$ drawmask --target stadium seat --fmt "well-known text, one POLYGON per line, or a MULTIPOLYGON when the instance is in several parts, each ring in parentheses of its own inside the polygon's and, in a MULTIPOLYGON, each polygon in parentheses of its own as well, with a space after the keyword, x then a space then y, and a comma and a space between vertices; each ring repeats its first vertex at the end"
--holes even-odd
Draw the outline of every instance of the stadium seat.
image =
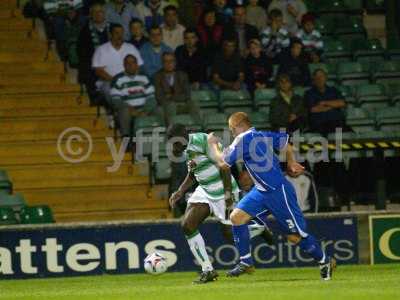
POLYGON ((337 70, 338 79, 341 83, 346 85, 353 84, 368 84, 370 75, 368 74, 370 73, 365 70, 364 71, 362 64, 357 62, 341 62, 343 63, 339 63, 337 70))
POLYGON ((251 122, 252 120, 252 125, 256 128, 260 130, 266 130, 270 129, 269 119, 269 115, 262 111, 258 111, 260 112, 254 112, 249 115, 251 122))
POLYGON ((12 183, 8 176, 7 172, 4 170, 0 170, 0 192, 3 191, 3 192, 12 193, 13 189, 12 183))
POLYGON ((363 0, 343 0, 345 6, 347 11, 351 13, 354 13, 359 14, 362 12, 363 8, 363 0))
POLYGON ((171 176, 172 171, 171 168, 171 163, 169 159, 165 157, 161 157, 158 162, 155 163, 154 171, 155 171, 154 175, 156 182, 165 182, 169 180, 171 176))
POLYGON ((345 99, 347 104, 351 104, 349 105, 356 103, 356 100, 352 86, 340 85, 335 85, 335 86, 341 93, 345 99))
POLYGON ((354 108, 348 107, 346 111, 346 121, 347 125, 351 127, 355 132, 361 132, 374 130, 375 126, 375 120, 370 115, 367 111, 361 108, 354 108))
POLYGON ((400 59, 400 38, 396 35, 392 35, 388 37, 387 42, 387 49, 386 53, 387 57, 391 59, 391 60, 398 59, 396 60, 400 59))
POLYGON ((366 57, 380 57, 382 61, 383 60, 385 54, 384 49, 381 43, 378 39, 367 39, 369 40, 357 41, 357 42, 353 44, 354 58, 359 62, 361 58, 366 57))
POLYGON ((269 106, 271 102, 272 99, 276 97, 277 93, 275 89, 271 88, 269 89, 259 89, 255 91, 255 94, 254 99, 256 107, 269 106))
POLYGON ((300 96, 303 97, 304 97, 305 92, 310 88, 308 87, 307 87, 298 86, 294 87, 294 92, 295 94, 300 96))
POLYGON ((374 80, 384 79, 391 78, 396 78, 400 80, 400 61, 388 60, 390 61, 384 61, 380 64, 376 64, 374 71, 372 75, 374 80))
POLYGON ((397 83, 391 83, 387 85, 386 86, 387 93, 391 98, 391 100, 392 104, 399 103, 400 103, 400 81, 397 83))
POLYGON ((187 114, 180 114, 182 115, 177 115, 172 117, 171 119, 171 123, 174 124, 185 124, 188 128, 192 130, 201 131, 202 129, 202 124, 197 123, 192 117, 191 115, 187 114))
POLYGON ((236 91, 226 90, 222 90, 220 93, 220 97, 219 97, 222 108, 233 107, 247 107, 245 106, 251 107, 253 104, 251 96, 248 91, 244 90, 236 91))
POLYGON ((318 11, 320 14, 324 14, 343 13, 346 9, 346 7, 343 0, 323 0, 325 1, 318 2, 318 11))
MULTIPOLYGON (((140 117, 135 118, 135 123, 132 129, 132 136, 135 129, 136 134, 137 132, 142 131, 142 135, 145 137, 150 137, 156 129, 158 133, 161 137, 165 137, 166 129, 163 121, 160 117, 151 115, 152 116, 148 116, 140 117)), ((146 140, 146 141, 142 143, 142 149, 143 155, 149 155, 152 150, 152 143, 150 140, 146 140)))
POLYGON ((37 224, 50 223, 54 223, 54 220, 52 212, 49 206, 43 205, 41 206, 27 206, 22 208, 19 214, 21 224, 37 224))
POLYGON ((390 107, 380 110, 378 110, 376 114, 377 124, 379 130, 388 131, 400 131, 400 111, 399 107, 393 108, 395 107, 390 107))
POLYGON ((218 130, 222 130, 226 128, 227 128, 227 115, 222 113, 219 113, 211 115, 206 115, 204 119, 204 130, 208 132, 218 130))
POLYGON ((333 60, 338 61, 345 61, 345 60, 349 61, 352 57, 351 51, 349 45, 340 40, 334 38, 324 39, 324 53, 323 55, 326 60, 331 61, 333 60))
POLYGON ((11 225, 18 224, 18 221, 15 215, 15 213, 13 209, 9 207, 0 207, 0 226, 3 225, 11 225))
POLYGON ((191 98, 192 100, 197 102, 201 108, 210 108, 208 107, 216 108, 219 106, 217 97, 213 91, 209 90, 194 90, 192 91, 191 92, 191 98))
POLYGON ((337 27, 335 31, 335 35, 339 36, 346 36, 344 35, 356 37, 357 36, 364 36, 364 38, 366 34, 366 30, 362 19, 363 18, 356 16, 347 17, 349 16, 346 17, 341 19, 336 23, 337 27))
POLYGON ((390 102, 390 98, 386 94, 385 87, 380 84, 368 84, 366 85, 361 85, 357 86, 356 91, 356 96, 358 104, 365 109, 367 109, 371 112, 388 106, 390 102))
POLYGON ((323 35, 325 36, 327 35, 331 35, 334 33, 335 23, 333 18, 323 17, 321 17, 316 20, 315 25, 316 29, 323 35))
POLYGON ((25 200, 22 194, 21 193, 9 194, 5 192, 0 192, 0 206, 3 207, 10 207, 17 211, 24 207, 26 204, 25 200))
POLYGON ((225 114, 230 115, 236 112, 240 112, 239 111, 247 113, 251 113, 253 111, 253 107, 251 106, 232 106, 228 107, 225 107, 223 111, 224 113, 225 114))

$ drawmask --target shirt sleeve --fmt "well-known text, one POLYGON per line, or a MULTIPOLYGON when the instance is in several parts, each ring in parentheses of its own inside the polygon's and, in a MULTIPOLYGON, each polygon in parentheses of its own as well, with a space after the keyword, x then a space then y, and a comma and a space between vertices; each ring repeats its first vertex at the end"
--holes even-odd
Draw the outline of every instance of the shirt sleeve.
POLYGON ((263 136, 269 139, 272 139, 273 147, 276 150, 281 150, 285 148, 288 143, 289 139, 289 135, 287 133, 279 132, 269 132, 265 131, 267 132, 263 132, 263 136))
POLYGON ((99 47, 95 52, 93 56, 92 63, 92 67, 95 68, 101 68, 106 66, 106 62, 103 59, 102 51, 100 50, 103 48, 99 47))
POLYGON ((243 139, 241 136, 237 136, 230 146, 225 149, 223 153, 223 157, 222 158, 225 163, 231 167, 233 165, 243 156, 243 139))

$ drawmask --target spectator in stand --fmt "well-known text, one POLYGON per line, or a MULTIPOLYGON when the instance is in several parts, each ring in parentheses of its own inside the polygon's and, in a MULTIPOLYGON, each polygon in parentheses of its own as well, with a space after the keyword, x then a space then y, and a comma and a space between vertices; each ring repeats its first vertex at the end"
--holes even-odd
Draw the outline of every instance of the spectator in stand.
POLYGON ((130 44, 124 42, 124 30, 121 24, 114 24, 110 26, 110 41, 98 47, 93 55, 92 66, 98 79, 99 79, 96 84, 100 92, 103 93, 106 98, 108 104, 111 104, 110 93, 110 88, 111 82, 114 76, 124 71, 123 59, 129 54, 136 56, 139 66, 143 65, 143 60, 137 48, 130 44))
POLYGON ((319 63, 321 56, 323 52, 323 43, 322 36, 319 31, 315 29, 315 17, 311 14, 308 13, 303 16, 302 21, 302 29, 299 30, 296 35, 302 42, 304 46, 304 51, 308 62, 313 63, 319 63))
POLYGON ((302 50, 303 46, 301 41, 297 38, 293 38, 291 41, 290 48, 285 51, 281 57, 281 61, 278 70, 278 74, 286 74, 290 76, 291 81, 294 86, 309 86, 311 83, 311 78, 309 68, 302 54, 302 50))
POLYGON ((234 8, 233 22, 233 26, 227 28, 224 33, 224 39, 236 39, 238 43, 238 50, 242 57, 246 57, 248 53, 248 42, 253 39, 258 39, 258 32, 257 28, 253 26, 246 23, 246 7, 239 5, 234 8))
POLYGON ((164 8, 170 5, 167 1, 159 0, 144 0, 136 6, 137 9, 139 14, 139 18, 141 19, 144 24, 147 31, 149 31, 152 27, 156 26, 160 26, 163 22, 163 12, 164 8))
POLYGON ((295 35, 298 30, 300 23, 301 25, 302 16, 307 13, 307 8, 303 1, 304 0, 273 0, 270 4, 268 8, 269 12, 275 9, 280 10, 283 14, 283 20, 286 29, 291 35, 295 35))
POLYGON ((178 114, 185 114, 189 113, 196 121, 200 121, 200 111, 197 105, 190 99, 190 84, 186 73, 176 70, 176 63, 174 53, 163 53, 162 60, 163 66, 161 70, 157 72, 154 78, 155 86, 156 100, 160 108, 162 108, 161 114, 163 115, 167 125, 171 125, 171 118, 178 114))
POLYGON ((249 0, 249 3, 246 8, 246 23, 256 27, 260 33, 267 25, 267 15, 265 11, 265 9, 258 5, 259 0, 249 0))
POLYGON ((163 40, 164 43, 172 49, 175 50, 179 46, 183 45, 183 36, 185 29, 184 25, 179 24, 177 9, 174 5, 168 5, 164 10, 164 24, 161 25, 163 40))
POLYGON ((143 26, 143 22, 139 19, 135 18, 130 22, 130 28, 131 38, 130 43, 134 45, 136 48, 140 50, 140 49, 145 43, 149 41, 148 39, 145 35, 145 31, 143 26))
POLYGON ((145 43, 140 50, 142 57, 144 61, 144 71, 147 76, 151 79, 153 79, 154 74, 159 71, 162 67, 162 55, 167 52, 172 52, 172 49, 166 45, 162 41, 162 32, 160 27, 156 26, 150 29, 149 36, 149 42, 145 43))
POLYGON ((231 7, 227 5, 227 0, 213 0, 213 7, 216 13, 217 24, 218 23, 228 28, 228 27, 232 26, 233 20, 232 21, 233 11, 231 7))
POLYGON ((262 51, 261 43, 258 39, 254 39, 249 42, 249 54, 245 61, 245 80, 248 90, 253 94, 255 90, 265 88, 271 86, 271 79, 273 72, 272 62, 268 58, 262 51))
POLYGON ((130 54, 128 54, 124 59, 124 71, 115 76, 111 84, 111 99, 114 110, 117 114, 120 126, 121 137, 130 136, 132 118, 139 116, 145 116, 156 108, 151 106, 154 102, 154 88, 150 83, 146 75, 139 75, 139 65, 136 57, 130 54))
POLYGON ((206 59, 206 65, 209 66, 213 63, 215 54, 219 49, 221 45, 221 42, 223 34, 223 26, 216 22, 216 14, 214 9, 210 9, 205 10, 197 29, 198 30, 200 42, 203 48, 206 59))
POLYGON ((124 30, 124 40, 129 41, 131 37, 130 32, 130 23, 133 18, 138 18, 139 16, 137 11, 135 7, 129 2, 125 0, 111 0, 111 2, 107 3, 105 7, 106 11, 106 18, 109 23, 114 23, 122 25, 124 30))
POLYGON ((223 47, 222 51, 216 55, 214 63, 212 69, 212 79, 215 86, 218 90, 223 89, 237 91, 245 87, 243 85, 245 76, 242 61, 237 49, 235 40, 224 40, 223 43, 223 47))
POLYGON ((304 130, 307 124, 307 110, 304 101, 302 97, 294 93, 293 86, 289 76, 285 74, 278 75, 277 84, 277 95, 271 102, 269 118, 273 131, 278 131, 284 128, 287 132, 291 133, 299 129, 304 130))
POLYGON ((313 87, 305 93, 305 101, 308 109, 310 126, 311 132, 318 132, 324 135, 335 132, 336 128, 341 128, 344 131, 352 130, 345 125, 345 118, 343 110, 346 106, 344 98, 338 90, 334 87, 329 86, 326 84, 327 80, 327 75, 323 69, 316 69, 313 74, 313 87))
POLYGON ((103 44, 109 41, 109 23, 106 22, 104 6, 101 4, 95 3, 90 8, 90 17, 88 22, 82 29, 79 35, 77 45, 77 52, 79 60, 78 75, 78 79, 79 83, 84 84, 89 96, 91 104, 96 104, 95 93, 96 88, 95 84, 96 80, 96 76, 92 67, 92 58, 96 49, 103 44))
POLYGON ((192 89, 199 89, 201 84, 206 82, 206 66, 204 62, 205 58, 202 50, 198 42, 199 40, 196 31, 193 29, 186 29, 184 36, 184 45, 180 46, 176 49, 175 54, 177 62, 177 69, 185 72, 188 76, 189 81, 191 84, 192 89))
POLYGON ((290 44, 290 40, 288 31, 283 27, 283 19, 282 12, 279 10, 275 9, 270 11, 268 16, 270 24, 263 30, 260 37, 264 52, 266 53, 269 58, 273 59, 274 64, 279 62, 279 56, 283 49, 287 48, 290 44))

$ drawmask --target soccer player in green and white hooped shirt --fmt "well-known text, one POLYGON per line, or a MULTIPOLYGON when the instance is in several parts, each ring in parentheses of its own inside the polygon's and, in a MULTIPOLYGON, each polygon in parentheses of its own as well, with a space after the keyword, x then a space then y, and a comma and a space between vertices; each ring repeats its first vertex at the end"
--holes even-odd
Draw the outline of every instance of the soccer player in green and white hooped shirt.
MULTIPOLYGON (((181 153, 185 150, 188 167, 188 174, 185 179, 176 192, 172 194, 169 200, 172 208, 178 200, 182 198, 188 189, 197 182, 198 186, 189 199, 187 207, 182 223, 182 227, 192 253, 198 263, 202 269, 199 279, 193 282, 199 284, 210 282, 216 280, 218 276, 217 272, 214 270, 207 253, 204 240, 198 229, 199 225, 208 217, 211 215, 215 216, 223 225, 224 229, 230 230, 229 209, 232 209, 234 204, 239 200, 239 188, 230 171, 220 170, 214 161, 210 158, 208 150, 207 133, 197 133, 189 134, 183 124, 174 124, 168 130, 167 135, 168 139, 175 138, 181 138, 181 142, 173 142, 173 149, 174 153, 181 153)), ((250 237, 261 235, 267 240, 271 240, 271 233, 265 226, 255 223, 249 226, 250 237)))

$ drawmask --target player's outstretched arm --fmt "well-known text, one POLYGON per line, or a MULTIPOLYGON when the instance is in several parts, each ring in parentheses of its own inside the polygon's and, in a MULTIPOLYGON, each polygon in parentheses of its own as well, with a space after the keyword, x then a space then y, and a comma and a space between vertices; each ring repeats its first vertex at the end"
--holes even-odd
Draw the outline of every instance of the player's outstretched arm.
POLYGON ((219 146, 219 139, 214 133, 210 133, 207 138, 210 158, 215 161, 220 169, 230 169, 229 165, 226 164, 223 159, 223 153, 219 146))
POLYGON ((300 175, 304 172, 304 168, 301 164, 297 162, 295 158, 294 149, 292 145, 288 143, 284 151, 286 151, 287 167, 287 173, 292 177, 296 177, 300 175))
POLYGON ((196 181, 194 177, 192 172, 189 172, 184 180, 180 186, 177 191, 176 191, 170 196, 169 201, 171 208, 173 208, 178 200, 182 198, 186 192, 188 190, 193 186, 196 181))

